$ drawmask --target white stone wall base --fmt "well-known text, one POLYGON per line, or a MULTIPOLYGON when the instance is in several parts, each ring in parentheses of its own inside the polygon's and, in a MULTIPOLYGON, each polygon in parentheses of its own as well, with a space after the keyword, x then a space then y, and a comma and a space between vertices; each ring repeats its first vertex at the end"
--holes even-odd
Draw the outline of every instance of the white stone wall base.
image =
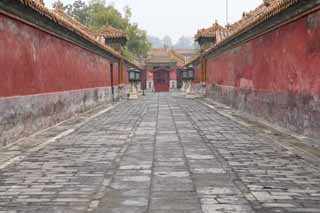
POLYGON ((206 83, 202 82, 202 83, 193 84, 193 89, 194 93, 198 95, 200 97, 205 97, 206 95, 206 83))
POLYGON ((171 91, 176 91, 177 89, 177 81, 175 80, 170 80, 169 85, 170 92, 171 91))
POLYGON ((147 81, 147 83, 146 88, 147 86, 146 90, 150 91, 154 91, 154 82, 152 81, 147 81))
POLYGON ((139 84, 134 82, 131 82, 130 85, 129 99, 138 99, 139 94, 138 89, 137 90, 139 84))

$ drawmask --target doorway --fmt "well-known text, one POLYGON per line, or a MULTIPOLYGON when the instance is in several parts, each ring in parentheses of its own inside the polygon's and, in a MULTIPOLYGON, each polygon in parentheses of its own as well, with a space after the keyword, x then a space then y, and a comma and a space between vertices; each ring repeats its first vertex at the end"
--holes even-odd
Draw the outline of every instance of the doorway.
POLYGON ((169 92, 169 72, 165 70, 160 70, 155 72, 154 73, 154 82, 155 92, 169 92))

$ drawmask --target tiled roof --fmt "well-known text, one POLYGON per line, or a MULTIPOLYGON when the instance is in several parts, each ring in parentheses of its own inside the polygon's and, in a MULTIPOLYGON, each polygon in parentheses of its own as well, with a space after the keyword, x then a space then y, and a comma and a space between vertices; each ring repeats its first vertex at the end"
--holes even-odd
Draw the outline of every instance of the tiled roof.
POLYGON ((244 13, 242 19, 230 25, 226 25, 227 31, 224 35, 222 35, 221 42, 224 40, 228 39, 228 38, 236 36, 259 24, 276 15, 299 1, 300 0, 264 0, 264 2, 255 9, 254 10, 247 13, 244 13))
MULTIPOLYGON (((262 4, 252 11, 248 12, 249 13, 244 13, 242 19, 232 24, 226 26, 225 30, 219 30, 219 27, 215 32, 216 36, 216 43, 210 48, 205 51, 205 54, 207 54, 225 43, 229 40, 236 37, 252 28, 274 16, 285 10, 296 3, 300 0, 264 0, 262 4)), ((201 31, 201 29, 196 35, 201 35, 206 33, 207 31, 210 32, 218 28, 212 27, 212 30, 205 29, 201 31)), ((193 59, 189 62, 187 64, 193 63, 200 58, 199 56, 193 59)))
POLYGON ((98 31, 98 35, 99 34, 105 37, 106 38, 122 38, 127 39, 127 34, 123 31, 119 29, 117 29, 111 26, 112 25, 108 25, 103 27, 98 31))
MULTIPOLYGON (((71 17, 64 13, 63 6, 61 2, 59 1, 57 1, 54 9, 54 13, 58 14, 60 16, 69 22, 74 26, 75 26, 85 32, 89 35, 95 37, 94 33, 86 26, 81 23, 74 18, 71 17)), ((40 1, 42 0, 37 0, 40 1)))
POLYGON ((216 33, 221 32, 227 31, 226 30, 226 29, 220 25, 219 25, 217 21, 212 25, 212 26, 208 28, 204 28, 198 31, 195 37, 195 40, 197 40, 201 38, 214 38, 212 39, 216 38, 216 33))
POLYGON ((60 8, 55 9, 55 11, 51 11, 37 0, 16 0, 19 1, 23 4, 31 8, 46 17, 50 19, 54 22, 75 33, 89 41, 111 53, 113 55, 121 58, 122 56, 111 48, 98 42, 95 38, 95 37, 90 34, 83 29, 83 28, 79 27, 79 24, 72 21, 68 18, 62 13, 61 12, 60 8))
POLYGON ((194 49, 179 49, 175 48, 174 51, 178 54, 184 57, 184 60, 187 61, 192 58, 196 55, 196 50, 194 49))
MULTIPOLYGON (((141 66, 133 62, 131 62, 116 51, 114 50, 110 47, 109 46, 102 43, 97 40, 95 35, 85 26, 80 23, 76 20, 64 14, 60 7, 58 8, 54 11, 49 10, 43 3, 42 5, 42 0, 14 0, 20 2, 25 5, 31 8, 42 15, 48 18, 52 21, 73 32, 77 34, 91 43, 98 47, 103 49, 108 52, 115 57, 120 59, 123 58, 130 65, 142 70, 141 66)), ((60 1, 56 2, 59 3, 60 1)))
POLYGON ((147 63, 176 63, 176 61, 170 57, 169 50, 169 49, 162 48, 158 48, 156 49, 152 49, 149 54, 147 59, 147 63))
POLYGON ((182 66, 185 63, 184 58, 184 57, 176 52, 172 49, 164 48, 154 48, 156 49, 152 49, 149 54, 147 59, 147 63, 152 64, 171 63, 177 63, 177 64, 182 66))

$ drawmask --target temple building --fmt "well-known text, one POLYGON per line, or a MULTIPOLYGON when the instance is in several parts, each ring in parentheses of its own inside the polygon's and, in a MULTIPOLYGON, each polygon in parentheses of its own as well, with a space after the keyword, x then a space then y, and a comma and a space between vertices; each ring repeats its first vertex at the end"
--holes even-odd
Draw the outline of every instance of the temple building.
POLYGON ((183 67, 186 61, 184 56, 178 53, 174 49, 166 48, 160 48, 156 49, 152 49, 150 52, 148 57, 146 61, 146 78, 147 82, 146 89, 157 92, 166 92, 170 91, 175 90, 179 87, 181 83, 179 75, 179 68, 183 67))
POLYGON ((103 42, 107 45, 111 47, 117 51, 121 53, 123 52, 123 49, 128 39, 128 38, 125 32, 119 29, 115 28, 110 25, 107 25, 98 30, 97 37, 99 41, 103 42))

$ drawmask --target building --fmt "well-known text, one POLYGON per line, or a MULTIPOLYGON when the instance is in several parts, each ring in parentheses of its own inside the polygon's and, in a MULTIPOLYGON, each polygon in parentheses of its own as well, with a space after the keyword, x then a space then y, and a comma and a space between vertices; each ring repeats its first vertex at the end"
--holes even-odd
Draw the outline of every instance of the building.
POLYGON ((97 35, 98 40, 99 40, 107 45, 111 47, 117 51, 121 53, 123 53, 123 49, 125 45, 127 42, 128 38, 126 34, 126 33, 119 29, 117 29, 111 26, 111 25, 107 25, 98 30, 97 35))
POLYGON ((157 92, 167 92, 171 90, 175 90, 179 87, 180 83, 179 72, 179 68, 183 67, 185 63, 185 56, 178 54, 175 50, 168 48, 160 48, 156 49, 152 49, 150 52, 148 57, 146 61, 146 78, 147 82, 146 89, 157 92))

